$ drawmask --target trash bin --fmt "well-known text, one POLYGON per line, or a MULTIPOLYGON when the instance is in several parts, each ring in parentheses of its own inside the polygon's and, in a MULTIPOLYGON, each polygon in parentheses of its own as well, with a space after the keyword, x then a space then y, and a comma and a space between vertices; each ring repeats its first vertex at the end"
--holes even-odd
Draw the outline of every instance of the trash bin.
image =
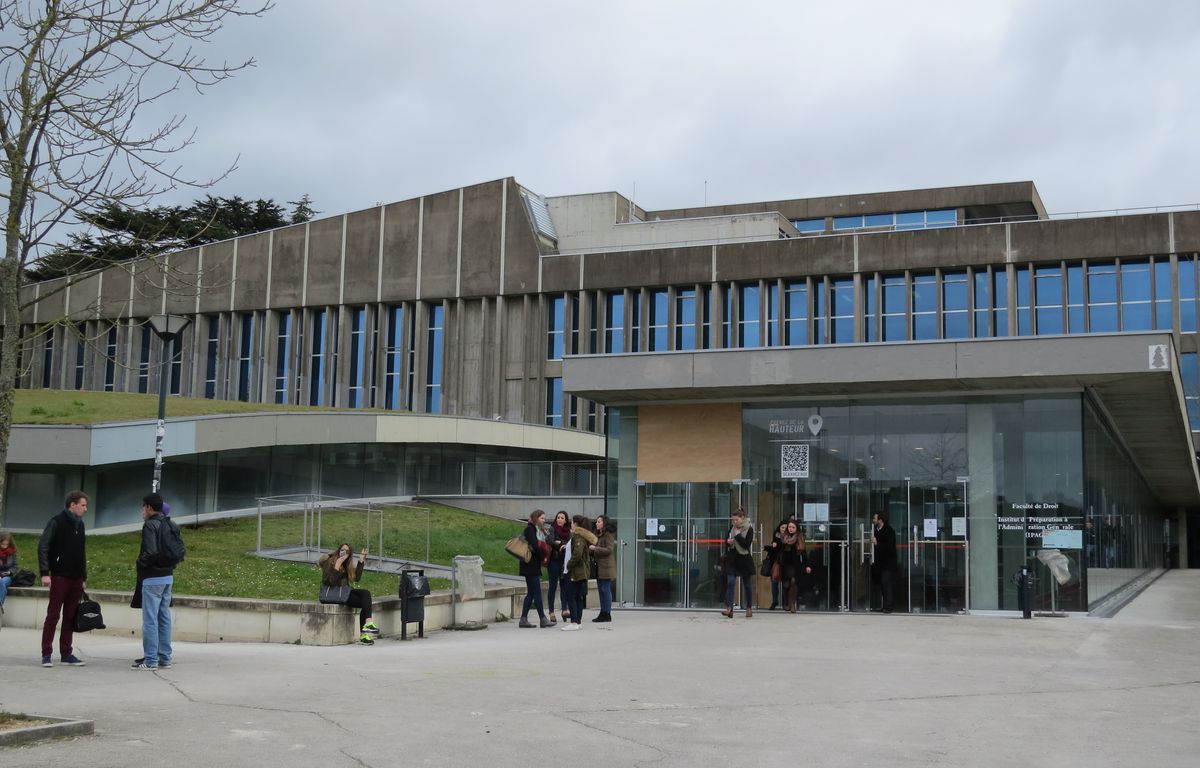
POLYGON ((484 598, 483 563, 483 558, 475 555, 460 555, 453 558, 455 581, 454 588, 458 597, 462 601, 484 598))
POLYGON ((429 583, 422 570, 402 570, 399 589, 399 596, 401 600, 401 640, 407 640, 407 624, 412 623, 418 623, 418 636, 424 638, 424 599, 430 592, 429 583))
POLYGON ((1035 576, 1026 565, 1011 578, 1017 587, 1018 606, 1022 613, 1023 619, 1030 619, 1031 615, 1033 599, 1032 588, 1035 581, 1035 576))

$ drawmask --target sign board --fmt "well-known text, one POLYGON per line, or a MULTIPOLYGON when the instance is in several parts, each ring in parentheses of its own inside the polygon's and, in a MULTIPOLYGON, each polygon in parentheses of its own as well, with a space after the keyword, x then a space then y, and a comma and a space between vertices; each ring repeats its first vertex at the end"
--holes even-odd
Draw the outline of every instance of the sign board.
POLYGON ((996 518, 998 531, 1023 531, 1028 545, 1048 548, 1071 549, 1082 549, 1081 519, 1060 514, 1060 504, 1056 502, 1010 502, 1008 513, 996 518), (1060 543, 1049 544, 1051 541, 1060 543))
POLYGON ((808 443, 786 443, 781 445, 781 464, 780 477, 786 479, 805 479, 809 477, 809 469, 810 447, 808 443))
POLYGON ((658 533, 659 523, 657 518, 646 518, 645 529, 646 536, 656 536, 658 533))
POLYGON ((1041 539, 1043 548, 1064 549, 1082 549, 1083 545, 1082 530, 1054 530, 1043 532, 1041 539))
POLYGON ((828 522, 829 518, 829 503, 805 503, 803 506, 803 518, 804 522, 828 522))
POLYGON ((924 521, 924 538, 929 539, 936 539, 938 535, 938 526, 936 518, 926 518, 924 521))
POLYGON ((952 536, 966 536, 966 517, 954 517, 952 520, 952 536))

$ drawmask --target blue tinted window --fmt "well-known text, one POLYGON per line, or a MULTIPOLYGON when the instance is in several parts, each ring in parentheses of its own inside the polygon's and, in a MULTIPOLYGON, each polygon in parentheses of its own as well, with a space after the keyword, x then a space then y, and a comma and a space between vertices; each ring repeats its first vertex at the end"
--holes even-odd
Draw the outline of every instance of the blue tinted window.
POLYGON ((1062 309, 1063 291, 1062 268, 1057 266, 1041 266, 1034 269, 1036 313, 1036 332, 1040 335, 1057 335, 1065 332, 1064 314, 1062 309))
POLYGON ((974 273, 974 336, 981 338, 991 336, 990 320, 991 315, 990 285, 988 272, 985 270, 974 273))
POLYGON ((866 280, 864 290, 865 307, 864 322, 865 327, 863 337, 867 342, 874 342, 878 340, 877 335, 878 316, 877 311, 877 286, 878 282, 875 277, 871 277, 866 280))
POLYGON ((624 295, 620 292, 613 292, 606 295, 605 324, 605 353, 619 353, 623 352, 624 330, 624 295))
POLYGON ((767 324, 768 346, 779 346, 781 343, 781 337, 779 319, 779 294, 778 283, 772 282, 768 285, 767 302, 767 324))
POLYGON ((802 233, 810 233, 823 232, 825 228, 825 221, 822 217, 818 219, 814 219, 798 220, 792 221, 793 226, 802 233))
POLYGON ((561 296, 554 296, 548 303, 548 315, 547 326, 548 330, 547 349, 547 359, 552 360, 562 359, 564 348, 565 309, 565 299, 561 296))
POLYGON ((326 309, 313 310, 312 319, 312 336, 310 350, 310 380, 309 405, 324 405, 324 372, 323 368, 325 344, 326 316, 326 309))
POLYGON ((722 325, 721 330, 722 348, 728 348, 732 347, 732 296, 730 287, 726 285, 721 287, 722 311, 722 325))
POLYGON ((943 309, 947 311, 968 310, 968 285, 966 272, 943 273, 943 309))
POLYGON ((1016 269, 1016 287, 1017 331, 1019 336, 1032 335, 1032 322, 1030 312, 1030 290, 1031 268, 1027 266, 1016 269))
POLYGON ((1102 305, 1091 305, 1088 309, 1089 329, 1090 333, 1111 333, 1119 330, 1117 318, 1117 307, 1115 303, 1102 305))
POLYGON ((994 332, 997 337, 1008 337, 1008 276, 1004 268, 999 268, 993 274, 993 304, 995 311, 994 332))
POLYGON ((651 290, 649 307, 650 315, 648 323, 649 327, 649 342, 648 351, 664 351, 668 349, 668 292, 666 288, 651 290))
POLYGON ((873 227, 892 226, 894 223, 894 214, 882 214, 868 215, 864 217, 864 225, 867 227, 873 227))
POLYGON ((834 230, 861 228, 863 225, 863 216, 852 216, 834 217, 834 230))
POLYGON ((630 295, 630 321, 629 350, 633 352, 641 351, 641 292, 635 289, 630 295))
POLYGON ((1148 262, 1127 262, 1122 264, 1120 268, 1121 282, 1121 302, 1142 301, 1147 301, 1151 300, 1150 266, 1148 262))
POLYGON ((1081 333, 1085 332, 1084 319, 1084 306, 1083 291, 1084 278, 1082 265, 1074 265, 1067 268, 1068 333, 1081 333))
POLYGON ((739 291, 738 346, 744 348, 759 347, 761 343, 759 315, 759 288, 757 284, 745 284, 739 286, 739 291))
POLYGON ((912 279, 912 298, 913 332, 912 339, 917 340, 928 340, 938 338, 937 317, 937 294, 936 275, 914 275, 912 279))
POLYGON ((1116 269, 1115 264, 1108 263, 1104 264, 1088 264, 1088 297, 1091 304, 1117 302, 1117 292, 1116 269))
POLYGON ((1180 331, 1185 332, 1195 332, 1197 328, 1197 308, 1196 304, 1197 290, 1196 284, 1197 272, 1194 256, 1179 256, 1177 267, 1179 285, 1178 290, 1180 305, 1180 331))
POLYGON ((1159 330, 1173 330, 1171 279, 1171 266, 1169 261, 1165 256, 1155 260, 1154 267, 1155 326, 1159 330))
POLYGON ((552 426, 563 426, 563 386, 561 377, 547 377, 546 382, 547 387, 546 408, 546 424, 552 426))
POLYGON ((943 337, 948 339, 965 338, 969 336, 968 316, 966 312, 960 313, 949 313, 944 316, 944 330, 943 337))
POLYGON ((710 286, 704 286, 701 291, 701 296, 702 304, 701 309, 702 315, 701 319, 702 325, 702 348, 707 349, 712 349, 712 336, 711 332, 712 318, 712 292, 710 286))
POLYGON ((1127 331, 1152 330, 1151 306, 1149 302, 1143 303, 1123 303, 1121 312, 1122 316, 1122 330, 1127 331))
POLYGON ((827 324, 827 301, 823 283, 819 282, 814 285, 814 337, 813 342, 817 344, 822 344, 829 343, 826 332, 827 324))
POLYGON ((896 230, 912 230, 925 228, 925 216, 924 212, 907 212, 896 214, 896 230))
POLYGON ((676 295, 676 349, 683 350, 696 350, 696 289, 680 289, 676 295))
POLYGON ((891 275, 883 277, 881 292, 882 316, 882 337, 884 341, 899 341, 908 339, 906 315, 906 302, 907 290, 906 279, 904 275, 891 275))
POLYGON ((443 370, 444 312, 442 304, 430 305, 428 331, 428 344, 427 351, 428 357, 426 395, 426 412, 433 413, 440 413, 440 399, 443 370))
POLYGON ((926 212, 926 218, 927 226, 932 227, 954 226, 957 222, 957 212, 954 208, 947 210, 932 210, 926 212))
POLYGON ((831 281, 831 303, 834 314, 831 329, 831 343, 851 343, 855 342, 854 329, 854 283, 852 278, 831 281))
POLYGON ((792 346, 809 344, 807 321, 808 313, 808 291, 806 282, 800 281, 789 283, 785 286, 786 339, 785 344, 792 346))

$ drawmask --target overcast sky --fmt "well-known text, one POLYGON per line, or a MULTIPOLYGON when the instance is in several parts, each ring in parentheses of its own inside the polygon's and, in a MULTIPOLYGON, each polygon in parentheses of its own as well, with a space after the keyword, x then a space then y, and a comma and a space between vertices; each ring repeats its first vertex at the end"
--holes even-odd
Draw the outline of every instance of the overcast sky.
POLYGON ((240 157, 238 169, 215 193, 293 200, 307 191, 324 214, 339 213, 511 175, 535 192, 551 195, 618 190, 649 209, 701 204, 709 204, 1029 179, 1035 182, 1050 212, 1198 203, 1200 101, 1194 84, 1200 68, 1200 2, 922 2, 649 0, 461 2, 282 0, 264 18, 231 23, 207 51, 211 58, 253 56, 258 66, 200 96, 190 92, 178 105, 198 132, 186 166, 200 173, 240 157))

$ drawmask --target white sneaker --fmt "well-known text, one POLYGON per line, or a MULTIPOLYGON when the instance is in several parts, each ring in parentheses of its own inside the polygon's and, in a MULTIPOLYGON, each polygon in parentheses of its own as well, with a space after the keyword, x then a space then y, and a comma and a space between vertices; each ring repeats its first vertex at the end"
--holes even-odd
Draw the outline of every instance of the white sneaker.
POLYGON ((561 631, 577 631, 580 629, 580 625, 572 623, 568 623, 561 627, 561 631))

